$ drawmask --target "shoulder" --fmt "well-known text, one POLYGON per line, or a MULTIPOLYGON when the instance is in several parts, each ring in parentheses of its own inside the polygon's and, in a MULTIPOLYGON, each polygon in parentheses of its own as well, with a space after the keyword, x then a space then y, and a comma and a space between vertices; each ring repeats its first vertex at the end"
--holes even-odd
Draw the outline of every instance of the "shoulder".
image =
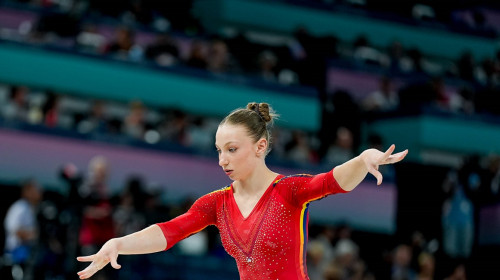
POLYGON ((198 201, 216 200, 225 196, 231 189, 230 185, 226 186, 208 193, 199 198, 198 201))
POLYGON ((314 175, 303 173, 305 174, 295 174, 281 177, 274 182, 273 186, 281 185, 292 184, 301 183, 309 181, 314 175))
POLYGON ((26 200, 22 199, 20 199, 16 201, 10 206, 10 211, 25 211, 25 210, 30 208, 29 204, 26 200))
POLYGON ((277 194, 282 197, 285 201, 289 202, 291 205, 298 206, 297 199, 297 195, 311 180, 314 176, 310 174, 294 174, 292 175, 284 176, 275 182, 273 185, 277 194))
POLYGON ((10 206, 8 210, 5 218, 6 222, 19 222, 24 219, 21 217, 29 214, 30 208, 29 204, 26 202, 22 200, 18 200, 10 206))
POLYGON ((222 188, 219 189, 206 194, 198 198, 193 204, 191 208, 194 209, 202 209, 206 210, 210 209, 214 209, 224 201, 225 194, 229 192, 227 191, 231 191, 229 186, 222 188))
POLYGON ((230 185, 226 185, 228 186, 223 187, 206 194, 205 196, 218 196, 223 195, 232 189, 230 185))

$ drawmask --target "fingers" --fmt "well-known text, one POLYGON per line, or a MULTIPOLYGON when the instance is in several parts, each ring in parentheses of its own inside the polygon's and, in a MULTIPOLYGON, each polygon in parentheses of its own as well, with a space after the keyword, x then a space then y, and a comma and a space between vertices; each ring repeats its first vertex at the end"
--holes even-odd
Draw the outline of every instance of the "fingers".
POLYGON ((389 156, 393 153, 395 149, 395 145, 393 144, 392 144, 383 155, 381 161, 384 161, 389 158, 389 156))
POLYGON ((95 254, 93 255, 85 256, 81 256, 77 257, 77 260, 81 262, 92 262, 94 260, 95 254))
POLYGON ((111 263, 111 266, 116 269, 120 269, 121 267, 122 266, 117 263, 117 256, 110 256, 108 259, 107 257, 103 258, 102 257, 97 260, 96 261, 95 255, 90 255, 92 256, 82 257, 81 257, 76 258, 80 261, 90 261, 92 258, 92 263, 87 267, 83 270, 77 273, 80 279, 86 279, 90 277, 109 263, 111 263))
POLYGON ((376 169, 374 167, 370 167, 368 170, 368 172, 372 174, 377 180, 377 185, 380 185, 382 183, 383 177, 381 173, 376 169))
POLYGON ((408 153, 408 149, 407 149, 403 151, 393 155, 396 161, 395 162, 401 161, 401 160, 405 158, 408 153))
POLYGON ((377 185, 381 185, 383 178, 382 174, 378 171, 375 171, 377 172, 373 175, 376 177, 377 181, 377 185))
POLYGON ((117 263, 117 259, 115 258, 111 258, 111 261, 110 262, 112 267, 116 269, 120 269, 121 267, 122 266, 117 263))
POLYGON ((97 269, 94 262, 93 263, 83 270, 77 273, 80 279, 86 279, 90 277, 98 271, 100 269, 97 269))
POLYGON ((392 155, 388 158, 387 158, 384 164, 393 163, 399 162, 400 161, 404 159, 408 153, 408 150, 406 150, 392 155))

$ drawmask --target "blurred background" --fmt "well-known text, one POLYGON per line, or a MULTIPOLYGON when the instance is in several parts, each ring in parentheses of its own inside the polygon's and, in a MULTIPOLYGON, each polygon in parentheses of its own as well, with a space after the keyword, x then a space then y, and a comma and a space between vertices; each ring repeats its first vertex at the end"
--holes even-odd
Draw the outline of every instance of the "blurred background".
MULTIPOLYGON (((311 280, 402 279, 489 279, 500 272, 500 21, 500 4, 492 0, 429 1, 319 0, 180 0, 162 1, 140 0, 0 0, 0 223, 0 279, 76 279, 76 272, 85 267, 75 261, 75 256, 94 253, 109 238, 124 235, 184 213, 197 197, 231 183, 218 166, 213 138, 219 122, 230 111, 253 101, 270 103, 281 116, 274 126, 272 151, 267 158, 271 168, 284 174, 325 172, 371 147, 383 150, 394 142, 397 151, 409 149, 410 153, 401 164, 383 167, 384 183, 378 188, 370 175, 353 193, 334 196, 312 203, 307 262, 311 280)), ((211 227, 165 252, 141 256, 120 256, 121 270, 104 269, 92 279, 238 279, 236 264, 223 250, 216 229, 211 227)))

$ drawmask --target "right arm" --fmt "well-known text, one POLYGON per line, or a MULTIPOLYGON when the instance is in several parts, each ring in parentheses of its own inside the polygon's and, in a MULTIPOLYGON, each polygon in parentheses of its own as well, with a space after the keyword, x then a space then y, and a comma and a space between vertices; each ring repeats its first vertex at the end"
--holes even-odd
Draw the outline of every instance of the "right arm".
POLYGON ((162 231, 158 225, 152 225, 140 231, 118 238, 114 238, 107 241, 97 253, 93 255, 82 257, 78 257, 77 260, 83 262, 91 262, 91 264, 86 268, 78 273, 80 279, 86 279, 90 277, 109 263, 110 263, 113 268, 118 269, 121 267, 117 262, 118 255, 143 254, 152 253, 162 251, 166 248, 167 242, 162 231))
POLYGON ((113 268, 118 269, 121 267, 117 262, 118 254, 144 254, 157 252, 167 250, 179 241, 201 230, 207 226, 216 222, 216 196, 221 192, 214 192, 199 198, 187 212, 167 222, 156 224, 135 233, 119 238, 114 238, 106 242, 96 254, 77 258, 78 261, 87 262, 92 262, 89 266, 78 273, 80 279, 86 279, 90 277, 109 263, 113 268))

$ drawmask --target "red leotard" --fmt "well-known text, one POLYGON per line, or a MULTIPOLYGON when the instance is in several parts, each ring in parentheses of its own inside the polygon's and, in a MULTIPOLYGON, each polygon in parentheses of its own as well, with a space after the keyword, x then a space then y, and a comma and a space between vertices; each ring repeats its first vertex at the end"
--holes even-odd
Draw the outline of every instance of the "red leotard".
POLYGON ((305 174, 289 176, 278 175, 276 179, 268 188, 247 218, 243 217, 234 199, 232 185, 200 197, 187 212, 167 222, 158 224, 162 230, 167 241, 167 250, 180 240, 200 231, 209 225, 216 225, 220 232, 222 242, 225 249, 236 260, 241 280, 260 279, 270 279, 303 280, 308 279, 305 260, 306 252, 308 213, 309 202, 319 199, 331 194, 347 192, 338 185, 331 171, 313 176, 305 174))

